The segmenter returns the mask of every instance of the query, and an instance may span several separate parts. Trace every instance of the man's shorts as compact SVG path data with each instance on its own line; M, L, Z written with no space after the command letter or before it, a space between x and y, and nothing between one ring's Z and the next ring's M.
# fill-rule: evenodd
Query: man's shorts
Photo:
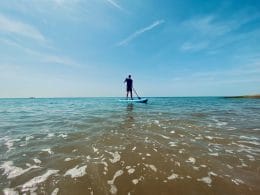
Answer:
M127 86L127 92L130 92L128 91L132 92L132 87Z

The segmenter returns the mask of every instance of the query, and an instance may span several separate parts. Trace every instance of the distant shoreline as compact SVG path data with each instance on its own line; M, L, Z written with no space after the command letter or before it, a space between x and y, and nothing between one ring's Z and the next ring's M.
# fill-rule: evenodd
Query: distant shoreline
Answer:
M256 94L258 95L250 95L236 96L224 96L224 98L260 98L260 94Z

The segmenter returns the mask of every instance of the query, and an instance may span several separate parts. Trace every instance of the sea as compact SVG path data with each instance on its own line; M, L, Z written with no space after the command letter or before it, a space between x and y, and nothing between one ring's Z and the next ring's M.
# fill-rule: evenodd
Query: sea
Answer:
M0 99L0 194L11 195L21 194L80 195L116 195L144 195L215 194L260 194L260 99L227 98L219 97L150 97L147 104L119 102L117 98L42 98Z

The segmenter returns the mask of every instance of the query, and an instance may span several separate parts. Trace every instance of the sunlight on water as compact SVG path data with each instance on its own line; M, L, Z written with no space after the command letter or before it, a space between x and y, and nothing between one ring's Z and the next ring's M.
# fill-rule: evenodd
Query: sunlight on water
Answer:
M260 104L259 100L249 99L197 98L150 98L148 104L129 104L118 102L116 98L81 98L61 99L0 99L0 188L4 194L38 193L55 194L206 194L260 194Z

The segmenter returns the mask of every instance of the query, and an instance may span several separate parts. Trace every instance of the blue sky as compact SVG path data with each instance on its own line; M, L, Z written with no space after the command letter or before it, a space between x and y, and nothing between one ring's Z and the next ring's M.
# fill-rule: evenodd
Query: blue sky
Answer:
M131 74L134 80L134 85L140 96L208 96L254 94L260 93L260 0L168 0L161 1L147 0L17 0L0 2L0 97L74 97L97 96L125 96L125 90L123 81L127 75Z

